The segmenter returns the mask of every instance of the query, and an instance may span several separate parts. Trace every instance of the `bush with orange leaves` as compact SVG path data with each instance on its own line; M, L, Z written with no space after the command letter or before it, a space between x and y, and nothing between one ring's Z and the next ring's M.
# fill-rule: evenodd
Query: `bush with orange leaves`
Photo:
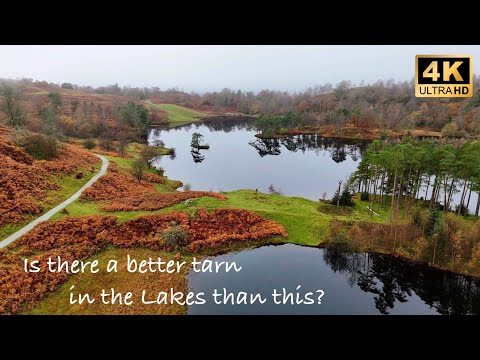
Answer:
M223 194L211 192L193 191L188 192L147 193L142 195L132 196L117 199L110 204L102 207L101 210L109 212L120 211L132 211L136 210L151 211L165 208L189 199L205 196L212 197L221 200L225 200L226 198Z
M152 185L145 182L137 182L130 174L124 173L119 171L115 163L111 163L108 172L90 187L83 192L80 198L85 201L97 201L119 199L129 196L137 196L156 191Z
M263 239L276 235L287 237L287 233L281 225L245 210L227 209L216 210L210 213L201 208L194 218L183 212L176 212L143 216L118 224L116 217L95 215L84 217L69 217L59 220L40 224L16 242L6 251L0 250L0 314L13 314L30 309L49 292L53 291L66 281L69 275L64 272L52 273L47 270L46 263L49 257L57 261L57 255L64 261L84 260L110 244L120 247L144 247L157 250L171 250L162 238L162 234L174 221L188 234L186 249L195 252L204 248L216 248L223 244L228 244L232 242ZM23 257L39 261L40 272L27 274L23 269Z

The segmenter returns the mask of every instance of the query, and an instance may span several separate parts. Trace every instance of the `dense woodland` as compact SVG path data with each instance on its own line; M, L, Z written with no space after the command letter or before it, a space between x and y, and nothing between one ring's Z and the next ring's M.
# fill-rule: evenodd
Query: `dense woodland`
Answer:
M363 153L360 164L345 186L344 192L360 192L361 200L368 205L372 219L382 219L383 223L355 223L345 231L345 224L333 224L328 237L331 241L347 242L362 249L383 249L389 252L403 253L410 258L421 260L445 267L457 269L465 273L477 273L480 262L480 223L468 216L472 198L476 203L474 217L478 219L480 204L480 145L479 141L413 139L407 138L401 141L395 140L373 141ZM457 195L457 201L453 201L453 195Z
M358 187L358 192L366 193L372 208L386 206L387 195L389 197L392 217L398 213L401 206L407 211L419 200L428 202L429 208L437 206L446 212L453 210L452 196L457 193L461 193L460 202L454 210L458 215L467 215L472 192L480 192L480 142L464 141L413 140L408 138L399 143L376 140L372 142L364 153L360 164L351 181L354 188ZM475 214L478 217L480 205L480 197L478 197Z

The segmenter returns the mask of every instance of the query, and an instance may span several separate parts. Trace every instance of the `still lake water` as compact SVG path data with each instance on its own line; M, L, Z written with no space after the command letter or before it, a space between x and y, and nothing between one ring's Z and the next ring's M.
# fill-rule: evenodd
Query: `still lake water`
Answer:
M148 139L150 145L160 138L167 147L175 147L177 156L173 159L164 156L154 164L164 168L168 177L191 185L192 190L228 191L242 189L257 189L262 192L267 192L270 184L287 196L300 196L313 200L317 200L325 195L330 199L338 187L338 181L342 180L343 184L356 169L361 159L361 153L368 145L367 141L327 139L314 135L304 135L278 140L266 139L262 140L255 137L256 131L251 125L251 121L211 120L211 121L170 129L151 129ZM204 137L204 141L210 145L210 149L192 152L190 145L193 132L200 132ZM461 186L452 196L452 209L461 201ZM478 197L477 193L473 193L469 206L469 213L474 214ZM431 184L426 193L426 186L422 186L419 196L430 198L432 189ZM443 204L443 190L438 201Z
M206 304L189 306L187 314L361 314L480 314L480 281L470 278L381 254L356 253L333 247L322 249L287 244L276 246L266 246L237 253L218 256L209 260L236 262L237 266L242 266L241 272L215 273L197 273L190 271L187 278L189 291L205 293ZM223 294L223 288L234 294L240 292L259 293L268 300L265 304L239 305L215 304L211 295L215 288ZM306 292L314 292L315 305L306 305L274 304L271 294L275 288L281 293L283 288L290 292L296 293L297 285L302 299ZM315 293L319 288L325 292L318 305L318 298L322 293Z
M361 149L366 147L366 142L344 141L320 138L314 135L298 136L289 139L275 140L262 140L255 137L256 131L248 123L230 120L222 121L217 120L208 123L196 124L170 129L152 129L149 135L149 144L160 138L167 147L173 147L177 150L175 160L164 156L155 164L164 167L166 176L172 179L176 179L191 185L192 190L228 191L242 189L257 189L262 192L267 192L270 184L287 196L299 196L318 201L326 191L328 197L332 196L338 186L338 180L346 181L350 174L356 170L361 157ZM191 154L190 144L193 132L200 132L204 137L204 142L210 144L210 149Z

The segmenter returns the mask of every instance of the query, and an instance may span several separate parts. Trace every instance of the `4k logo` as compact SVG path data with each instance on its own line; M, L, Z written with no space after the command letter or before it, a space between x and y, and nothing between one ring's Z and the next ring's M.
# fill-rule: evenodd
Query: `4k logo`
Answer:
M415 82L415 97L473 97L473 80L472 57L468 55L416 55Z

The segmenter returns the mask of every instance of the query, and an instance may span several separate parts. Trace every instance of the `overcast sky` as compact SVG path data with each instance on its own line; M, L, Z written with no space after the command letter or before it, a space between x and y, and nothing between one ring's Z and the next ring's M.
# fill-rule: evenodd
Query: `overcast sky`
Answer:
M117 83L122 86L157 86L163 89L174 87L188 91L214 91L227 87L232 89L253 90L270 89L296 91L327 82L334 84L342 80L350 80L357 84L364 80L367 84L382 79L411 80L414 75L414 60L416 54L473 54L474 70L480 69L480 46L420 46L272 46L185 46L37 46L31 46L0 46L0 78L30 78L57 83L68 82L80 85L102 86Z

